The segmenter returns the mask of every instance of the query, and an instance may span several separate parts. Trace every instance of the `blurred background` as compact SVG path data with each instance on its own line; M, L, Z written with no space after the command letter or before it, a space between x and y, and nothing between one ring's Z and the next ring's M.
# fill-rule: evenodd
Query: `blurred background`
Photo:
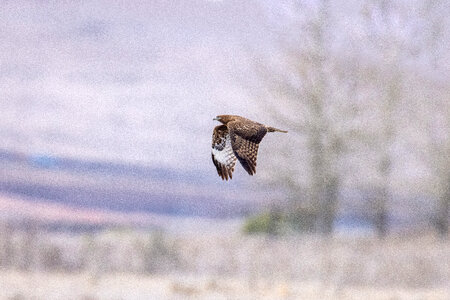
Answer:
M268 1L204 0L176 1L1 1L0 11L0 299L450 299L450 270L449 215L450 191L450 7L448 1L402 0L372 0L336 2L327 0ZM272 134L265 136L258 153L258 173L251 178L238 164L232 181L222 182L211 161L210 147L215 115L237 114L290 132L286 134Z

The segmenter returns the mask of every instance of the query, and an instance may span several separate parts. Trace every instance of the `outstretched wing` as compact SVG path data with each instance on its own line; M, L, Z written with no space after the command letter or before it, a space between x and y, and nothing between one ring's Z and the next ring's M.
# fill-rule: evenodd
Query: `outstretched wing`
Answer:
M234 121L228 123L233 151L235 155L242 165L245 170L251 175L256 174L256 163L259 144L267 132L267 128L263 125L252 121Z
M232 149L230 135L227 126L221 125L214 128L212 140L212 160L215 166L220 177L224 180L232 179L232 173L234 170L236 159Z

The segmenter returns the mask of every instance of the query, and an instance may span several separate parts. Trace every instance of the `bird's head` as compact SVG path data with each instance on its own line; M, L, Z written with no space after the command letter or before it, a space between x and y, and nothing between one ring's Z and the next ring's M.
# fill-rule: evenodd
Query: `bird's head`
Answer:
M232 115L220 115L216 116L213 120L218 121L224 124L225 125L227 125L228 122L232 121L233 117Z

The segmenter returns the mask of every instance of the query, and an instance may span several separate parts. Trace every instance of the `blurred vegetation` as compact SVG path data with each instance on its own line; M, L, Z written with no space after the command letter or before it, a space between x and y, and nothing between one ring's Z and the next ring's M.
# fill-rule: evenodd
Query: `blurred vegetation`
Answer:
M169 269L173 269L177 265L181 265L182 263L177 250L179 248L175 241L168 239L162 231L157 231L149 237L148 243L141 244L145 266L145 272L150 273L155 273L168 271Z
M253 215L246 220L243 226L243 232L246 234L258 234L281 235L287 232L315 232L318 228L317 224L319 219L319 215L315 209L306 207L296 207L288 210L272 209Z
M259 278L271 279L280 277L306 281L313 280L345 286L359 285L424 287L429 286L448 286L450 270L445 262L449 261L450 243L438 239L430 234L388 235L383 242L377 242L373 236L356 237L340 236L330 239L314 235L292 235L269 238L259 235L252 236L235 234L224 234L219 225L212 225L207 228L208 234L202 232L176 233L145 229L123 230L107 229L91 232L88 236L84 233L48 231L41 225L0 222L0 271L39 274L53 272L64 278L65 274L88 274L90 284L98 286L101 279L113 274L133 274L142 275L177 274L225 276L236 276L253 280ZM288 233L297 225L297 230L319 230L315 224L316 218L311 210L300 208L295 213L278 209L271 209L249 219L245 229L250 233L269 233L273 235Z
M283 222L285 217L282 213L273 211L264 212L250 217L246 221L243 227L244 233L250 234L265 233L263 234L275 235L280 234L283 226Z
M249 58L254 64L256 79L248 79L248 87L258 98L258 103L279 125L289 129L290 140L281 142L277 152L282 154L273 159L270 180L287 189L294 197L293 206L309 203L316 208L314 226L309 226L311 215L295 217L298 212L283 214L281 223L300 231L313 230L325 235L332 235L342 200L342 191L349 186L353 189L364 189L372 196L358 209L370 212L372 224L379 238L384 238L390 233L393 207L399 207L397 195L402 188L411 196L428 193L433 199L435 216L432 222L441 238L448 238L450 201L450 123L449 80L439 80L447 70L448 51L442 51L449 39L448 20L444 12L444 1L418 1L410 5L391 0L381 1L369 0L361 1L358 9L357 4L348 27L351 31L344 33L344 43L338 30L341 17L332 1L317 0L294 5L284 19L277 18L270 9L266 12L269 19L277 19L279 36L277 40L279 56L261 54L257 59ZM263 213L248 220L251 229L270 233L273 229L271 214ZM420 177L398 176L408 170L408 164L421 172ZM339 49L339 44L347 44L351 47Z

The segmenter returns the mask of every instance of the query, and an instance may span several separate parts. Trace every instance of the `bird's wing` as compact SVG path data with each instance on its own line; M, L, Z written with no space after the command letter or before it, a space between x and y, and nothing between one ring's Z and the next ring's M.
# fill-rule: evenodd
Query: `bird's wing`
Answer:
M248 174L253 175L256 171L256 166L257 154L260 142L267 132L267 128L263 125L258 123L253 122L241 121L235 121L227 123L227 125L230 132L231 142L234 154L248 173Z
M220 177L224 180L232 179L232 173L234 169L236 162L236 157L233 152L230 135L227 126L223 125L220 125L214 128L212 139L212 160L215 166Z

